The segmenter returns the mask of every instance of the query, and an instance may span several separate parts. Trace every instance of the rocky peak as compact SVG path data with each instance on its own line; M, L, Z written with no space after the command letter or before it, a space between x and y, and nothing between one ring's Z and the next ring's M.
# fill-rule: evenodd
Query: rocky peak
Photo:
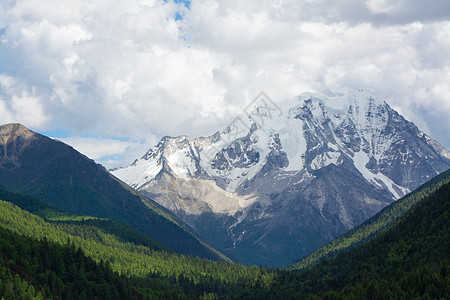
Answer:
M7 124L0 126L0 142L3 146L7 144L9 140L11 140L15 139L19 137L26 139L28 139L34 137L35 133L30 130L24 126L18 123L9 123L11 124Z
M0 167L12 168L20 166L19 159L20 154L27 148L36 137L36 133L31 131L23 125L16 123L13 123L0 126Z
M276 108L277 113L270 114L267 110L257 108L246 118L238 118L224 130L211 136L192 139L183 136L175 138L166 137L142 159L127 168L115 170L113 174L150 196L184 220L216 247L228 250L238 258L242 250L258 250L262 258L279 264L284 254L289 259L297 259L354 226L364 221L382 208L450 167L449 152L392 109L386 102L363 89L345 95L331 96L309 93L281 102ZM270 251L265 254L260 249ZM249 257L243 257L245 263Z

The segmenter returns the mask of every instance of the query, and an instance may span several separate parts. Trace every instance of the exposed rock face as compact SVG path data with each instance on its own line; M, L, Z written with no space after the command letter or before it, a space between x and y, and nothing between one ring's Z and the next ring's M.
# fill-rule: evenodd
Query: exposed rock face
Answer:
M165 137L145 155L127 168L116 170L112 173L137 189L144 192L179 216L194 228L198 234L217 247L249 264L281 265L298 259L372 216L382 208L450 167L450 153L391 108L383 101L364 91L357 91L344 96L333 97L311 94L305 94L283 103L278 109L280 113L274 114L264 106L257 107L248 118L238 119L226 129L211 136L193 139L183 136L175 138Z
M8 168L21 167L18 159L25 149L30 145L31 141L35 138L35 134L24 126L20 124L8 124L0 127L0 167Z

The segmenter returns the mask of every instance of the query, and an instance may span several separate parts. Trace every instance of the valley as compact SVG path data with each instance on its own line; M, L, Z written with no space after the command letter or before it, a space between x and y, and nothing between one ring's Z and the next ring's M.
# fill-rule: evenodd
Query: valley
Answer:
M0 293L8 298L63 299L73 298L132 299L154 298L201 299L263 299L286 298L290 299L317 298L344 298L401 297L448 297L449 236L450 170L442 174L413 193L420 199L396 216L396 220L363 240L347 239L347 250L322 260L307 269L295 271L297 264L283 270L259 267L247 267L237 264L218 262L177 254L149 240L145 235L133 234L134 229L105 220L86 216L75 216L53 208L36 198L0 190L0 260ZM396 203L409 202L409 198L405 197ZM376 217L366 224L374 223L380 217Z
M341 98L340 114L323 99L309 94L297 98L303 105L288 109L288 124L301 119L303 126L285 128L282 121L267 122L264 128L253 123L234 140L225 137L233 131L230 127L207 138L166 137L128 168L112 170L112 176L106 169L62 142L40 135L19 124L0 125L0 294L7 298L48 299L94 298L115 299L288 299L393 297L434 297L448 294L449 213L450 175L449 152L399 115L386 104L361 91ZM137 181L129 186L120 180L125 175ZM202 160L212 146L216 151L210 160ZM295 156L289 140L294 140L301 157ZM281 137L289 129L288 139Z
M450 299L450 31L450 1L319 0L230 0L226 1L158 0L105 1L73 0L0 0L0 300L322 300Z

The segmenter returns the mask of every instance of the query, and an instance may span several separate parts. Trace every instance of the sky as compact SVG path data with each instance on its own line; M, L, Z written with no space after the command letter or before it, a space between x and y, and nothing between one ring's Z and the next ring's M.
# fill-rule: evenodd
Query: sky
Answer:
M33 130L64 141L86 155L109 168L127 165L166 135L208 136L223 128L263 90L276 103L304 92L343 93L362 88L370 90L446 148L450 149L450 0L334 0L275 1L263 0L228 1L86 0L0 0L0 124L18 122Z

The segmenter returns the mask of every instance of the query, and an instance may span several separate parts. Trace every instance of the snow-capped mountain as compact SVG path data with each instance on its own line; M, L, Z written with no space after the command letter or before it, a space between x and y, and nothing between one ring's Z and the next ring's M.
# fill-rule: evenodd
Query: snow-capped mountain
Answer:
M199 235L216 247L248 264L257 263L280 265L298 259L351 228L359 224L388 204L406 194L434 176L450 167L450 152L402 117L385 102L360 89L345 96L329 96L307 93L283 102L278 106L262 95L262 100L249 106L247 116L236 118L226 129L211 136L192 139L186 136L164 138L141 158L128 167L112 171L113 174L175 213L193 227Z

